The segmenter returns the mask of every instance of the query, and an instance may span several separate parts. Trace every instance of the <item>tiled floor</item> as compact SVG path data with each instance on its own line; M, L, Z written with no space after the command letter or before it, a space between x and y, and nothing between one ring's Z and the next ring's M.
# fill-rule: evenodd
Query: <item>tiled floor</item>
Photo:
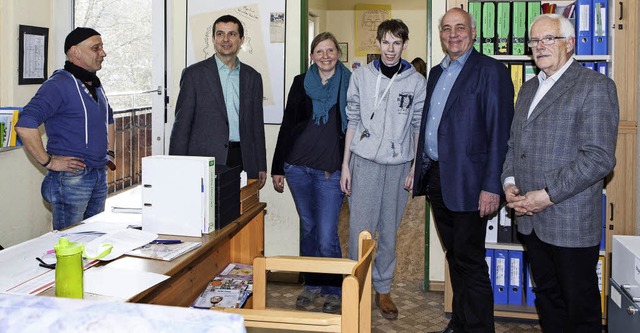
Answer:
M398 282L393 284L392 295L399 310L399 318L393 321L385 320L373 304L372 308L372 332L387 333L405 332L409 333L437 331L445 327L448 321L443 312L443 292L426 292L422 290L422 281L416 282ZM295 308L295 300L302 288L300 284L292 284L269 282L268 289L267 307ZM540 327L535 322L496 319L496 333L541 332ZM320 311L323 299L319 298L309 311ZM266 330L247 330L251 333L264 332L275 332Z

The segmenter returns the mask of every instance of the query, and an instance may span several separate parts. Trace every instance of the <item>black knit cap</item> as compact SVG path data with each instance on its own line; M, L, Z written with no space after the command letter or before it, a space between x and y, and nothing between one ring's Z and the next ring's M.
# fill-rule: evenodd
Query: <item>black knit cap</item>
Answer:
M81 27L77 27L67 35L65 39L64 48L65 55L72 46L76 45L89 38L96 35L101 35L97 31L91 28Z

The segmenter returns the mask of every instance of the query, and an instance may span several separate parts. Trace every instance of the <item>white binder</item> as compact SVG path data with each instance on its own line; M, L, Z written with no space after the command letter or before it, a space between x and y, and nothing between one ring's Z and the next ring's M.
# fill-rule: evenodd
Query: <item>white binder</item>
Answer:
M211 157L183 156L156 155L142 158L142 229L153 233L199 237L204 233L212 232L215 228L215 159Z

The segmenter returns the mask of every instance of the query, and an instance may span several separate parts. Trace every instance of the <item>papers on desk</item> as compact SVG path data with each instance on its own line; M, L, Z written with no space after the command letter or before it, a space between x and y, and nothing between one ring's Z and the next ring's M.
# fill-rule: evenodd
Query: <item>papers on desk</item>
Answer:
M85 245L85 253L90 257L97 257L103 244L111 244L113 248L109 254L98 259L102 261L109 261L119 257L124 254L132 250L147 244L157 238L157 234L134 229L124 229L108 233L90 242Z
M149 288L169 278L169 276L150 272L119 269L115 268L111 268L107 266L94 267L86 271L84 277L84 292L114 297L123 300L127 300Z

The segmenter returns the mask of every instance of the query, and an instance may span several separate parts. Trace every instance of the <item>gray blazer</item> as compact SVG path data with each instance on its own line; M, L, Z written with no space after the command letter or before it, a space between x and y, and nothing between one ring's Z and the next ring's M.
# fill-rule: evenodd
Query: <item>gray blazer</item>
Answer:
M176 104L176 116L171 135L169 150L169 155L212 156L216 158L216 164L225 164L228 150L229 133L227 112L215 59L213 56L184 69L180 82L180 90ZM263 110L263 87L261 75L249 65L241 62L240 69L240 92L239 121L243 167L249 178L258 178L258 171L267 171Z
M528 81L522 86L516 103L506 159L503 167L502 180L512 175L522 194L547 187L551 199L555 204L536 214L517 218L519 232L529 235L533 229L541 240L552 245L567 247L582 247L595 246L600 242L602 229L602 199L603 178L611 172L616 163L615 154L619 116L619 108L615 83L604 75L583 67L574 61L527 118L528 111L539 85L537 77Z

